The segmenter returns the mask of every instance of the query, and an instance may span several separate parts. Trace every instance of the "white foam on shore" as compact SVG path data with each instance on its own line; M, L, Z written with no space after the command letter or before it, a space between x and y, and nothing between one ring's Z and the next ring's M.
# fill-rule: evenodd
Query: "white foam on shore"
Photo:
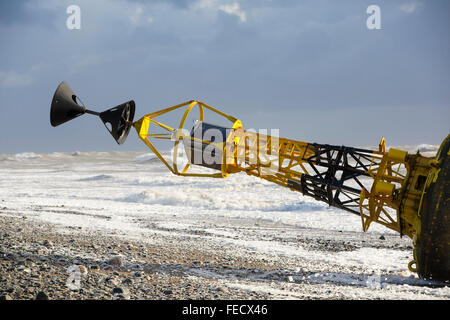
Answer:
M38 154L30 152L23 152L25 153L21 153L15 154L15 159L19 160L23 160L36 159L43 157L42 156Z
M182 177L171 174L153 154L141 152L79 152L46 154L24 153L13 155L0 155L0 209L0 215L23 215L29 218L63 226L80 227L91 232L115 232L121 236L133 239L146 239L148 235L161 234L198 240L205 245L218 246L229 249L237 254L247 255L251 254L271 257L275 259L294 258L305 263L339 266L357 270L390 270L400 274L410 275L406 267L410 259L411 252L398 249L357 248L350 251L331 252L309 249L294 241L285 242L279 239L294 238L304 230L313 233L317 230L332 237L335 232L361 233L361 220L359 216L332 207L267 181L243 174L234 174L225 179ZM397 233L374 223L367 233L377 239L381 235L397 235ZM427 152L432 152L433 146L416 146ZM341 278L342 284L349 279Z

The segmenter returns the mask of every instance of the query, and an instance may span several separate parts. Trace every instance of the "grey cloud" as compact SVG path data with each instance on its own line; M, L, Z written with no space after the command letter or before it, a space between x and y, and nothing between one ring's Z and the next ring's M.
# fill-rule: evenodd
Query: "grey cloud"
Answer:
M12 16L22 17L0 29L0 37L5 44L0 53L1 77L27 86L0 86L0 117L8 116L19 119L32 130L36 139L32 144L24 133L17 133L13 140L0 140L0 149L13 151L106 150L117 148L104 133L95 119L83 117L56 129L49 126L48 119L49 104L54 90L61 80L67 81L88 105L101 109L132 99L137 103L137 117L157 108L196 98L243 119L245 127L278 127L282 136L332 143L363 144L378 143L380 135L389 135L401 144L436 143L448 132L448 125L440 119L449 118L450 82L448 54L450 47L448 34L450 9L448 2L438 1L428 2L412 14L406 14L399 8L403 1L311 1L255 1L235 0L246 15L245 23L239 22L239 17L218 9L221 4L232 4L233 0L212 2L213 6L199 7L195 1L81 1L77 1L82 11L82 30L67 30L65 7L74 1L44 1L20 2L20 6L8 9ZM379 2L382 12L382 31L368 31L365 24L367 5ZM133 149L142 150L143 146L130 134L128 141L120 150ZM0 127L0 136L6 136L14 129L12 124L7 123ZM431 113L440 115L434 124L425 117ZM33 21L24 18L29 12L33 13ZM411 127L421 128L413 133Z
M21 74L14 70L10 70L6 71L0 71L0 87L6 87L4 88L13 87L22 87L30 85L30 84L34 81L31 75L27 74Z
M11 24L18 24L22 23L31 17L30 12L26 9L24 5L28 0L18 0L16 1L0 1L0 25Z

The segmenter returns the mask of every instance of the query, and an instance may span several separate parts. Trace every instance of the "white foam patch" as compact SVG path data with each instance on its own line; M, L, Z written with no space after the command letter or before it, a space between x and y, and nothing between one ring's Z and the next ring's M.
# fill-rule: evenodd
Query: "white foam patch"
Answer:
M41 158L42 156L38 154L30 152L24 152L26 153L21 153L15 154L15 158L18 160L31 160Z

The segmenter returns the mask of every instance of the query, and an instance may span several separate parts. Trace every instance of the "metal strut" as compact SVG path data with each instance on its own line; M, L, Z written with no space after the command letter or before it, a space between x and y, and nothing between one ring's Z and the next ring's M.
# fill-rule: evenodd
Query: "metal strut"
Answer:
M360 194L365 187L358 178L361 177L371 177L367 172L371 162L370 154L374 154L372 150L359 149L350 147L319 144L308 144L307 148L315 155L302 159L313 169L313 174L302 174L300 184L288 179L288 187L295 189L320 201L328 203L331 206L337 207L360 216L359 204ZM318 167L327 169L321 172Z

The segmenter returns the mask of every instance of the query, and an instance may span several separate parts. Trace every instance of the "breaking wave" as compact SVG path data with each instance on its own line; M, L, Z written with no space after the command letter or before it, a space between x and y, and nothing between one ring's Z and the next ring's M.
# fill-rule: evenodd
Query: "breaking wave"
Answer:
M35 159L42 158L42 155L30 152L25 152L23 153L19 153L14 155L15 159L20 160L24 160Z
M137 156L133 159L133 162L141 164L159 164L160 162L159 158L154 154L150 153L149 154L145 154Z
M101 174L103 175L98 175L90 177L80 179L77 181L93 181L106 180L113 179L113 176L107 175Z
M264 212L276 212L313 211L321 211L326 210L327 206L325 204L302 201L299 197L298 202L290 203L285 203L275 202L258 198L242 200L231 195L224 197L217 196L216 192L199 192L199 189L194 192L164 192L149 190L134 194L132 194L124 198L118 199L120 201L154 205L191 207L196 209L215 210L219 210L252 211L256 210Z
M60 152L46 153L24 152L13 154L0 154L0 161L4 162L25 161L37 161L42 162L47 160L52 161L66 160L67 161L79 161L79 159L83 159L83 161L109 161L113 162L120 161L128 161L137 164L160 164L160 161L155 154L147 152L116 151L112 152L85 152L75 151L73 152ZM392 146L398 149L404 150L412 154L419 152L424 156L433 157L437 152L440 146L441 145L425 144L414 145ZM181 166L188 161L181 147L178 159L180 161L179 166ZM166 151L161 153L165 159L171 163L172 159L172 155L170 151Z

